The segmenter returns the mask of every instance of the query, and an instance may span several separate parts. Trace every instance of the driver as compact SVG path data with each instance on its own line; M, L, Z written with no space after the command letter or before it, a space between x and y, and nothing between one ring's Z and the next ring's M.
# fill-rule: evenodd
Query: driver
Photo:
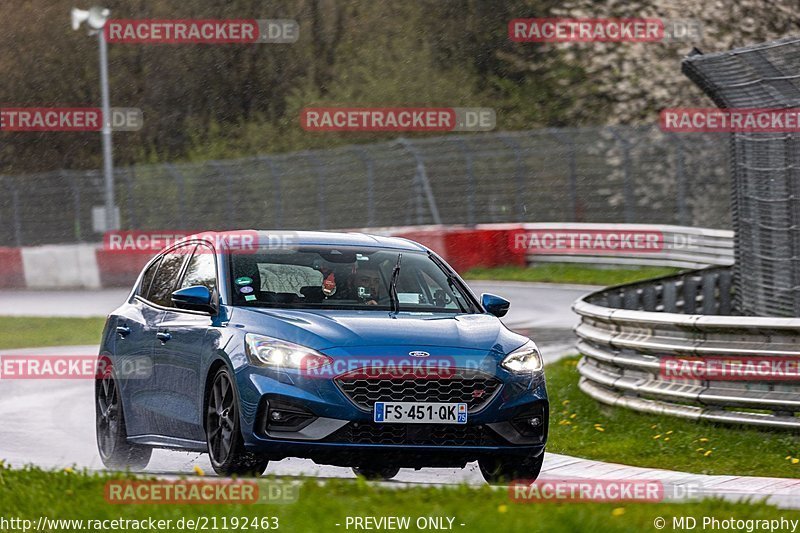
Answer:
M381 297L382 278L378 270L364 264L358 268L352 279L354 293L357 300L368 305L377 305Z

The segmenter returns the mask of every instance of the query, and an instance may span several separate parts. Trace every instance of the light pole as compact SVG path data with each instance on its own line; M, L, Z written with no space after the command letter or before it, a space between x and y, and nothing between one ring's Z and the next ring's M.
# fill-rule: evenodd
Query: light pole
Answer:
M110 9L99 7L92 7L88 11L75 8L71 11L72 30L78 30L83 22L86 22L89 29L89 35L97 35L99 44L100 58L100 74L102 109L103 119L101 132L103 155L103 162L105 193L105 221L106 231L117 229L114 184L111 130L111 120L107 52L107 45L103 29L110 15Z

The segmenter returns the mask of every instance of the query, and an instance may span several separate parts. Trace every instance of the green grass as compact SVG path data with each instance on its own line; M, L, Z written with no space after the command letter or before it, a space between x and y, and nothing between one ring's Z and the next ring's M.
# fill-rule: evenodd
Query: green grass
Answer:
M792 464L792 458L800 458L800 436L778 431L771 432L751 428L716 425L671 417L637 413L623 409L603 406L580 391L578 387L577 357L556 362L547 367L548 390L551 401L550 431L547 450L551 452L635 466L652 467L696 473L784 477L793 478L800 477L800 461Z
M580 531L585 532L654 531L653 524L656 517L664 517L668 522L667 531L673 531L671 517L690 516L697 518L699 527L703 516L744 519L800 519L800 511L784 511L762 504L736 504L713 500L681 504L511 503L506 489L472 488L466 486L389 488L368 484L362 480L329 480L323 483L310 479L299 486L299 497L295 503L279 505L112 505L104 500L104 484L112 478L106 475L69 472L46 472L36 469L13 470L0 468L0 499L3 519L16 518L32 520L35 524L39 517L79 520L136 519L173 520L171 531L178 520L218 517L242 519L278 517L279 530L291 532L346 531L347 516L409 516L414 521L419 517L454 517L453 530L468 532L503 531L537 532Z
M640 281L656 277L678 273L681 269L666 267L599 268L573 264L548 263L533 265L528 267L510 266L487 268L474 268L464 273L464 278L470 280L493 280L582 284L606 286Z
M19 317L3 317L0 323L0 349L9 349L35 347L99 344L105 319L97 317L87 318Z

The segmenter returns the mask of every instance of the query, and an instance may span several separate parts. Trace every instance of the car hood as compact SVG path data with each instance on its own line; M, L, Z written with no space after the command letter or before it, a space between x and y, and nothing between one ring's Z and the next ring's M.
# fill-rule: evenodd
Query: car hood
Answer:
M321 311L299 310L238 308L232 317L234 322L242 322L247 331L282 339L318 350L370 346L448 347L463 350L491 351L507 353L526 343L527 338L509 331L498 318L487 314L462 314L392 313L376 311L349 311L329 310Z

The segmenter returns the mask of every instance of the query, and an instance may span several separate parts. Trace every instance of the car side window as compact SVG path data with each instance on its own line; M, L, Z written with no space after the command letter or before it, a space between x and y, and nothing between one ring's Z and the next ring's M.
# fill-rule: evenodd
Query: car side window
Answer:
M203 245L198 245L194 253L187 266L180 288L185 288L198 285L207 287L213 293L217 285L215 256L213 251L210 247Z
M138 295L142 297L147 298L149 290L158 267L160 263L161 259L159 258L150 265L147 269L144 274L140 285L136 293Z
M149 290L147 299L154 304L166 307L172 307L171 294L175 289L181 269L188 254L192 248L184 246L173 251L165 255L161 261Z

